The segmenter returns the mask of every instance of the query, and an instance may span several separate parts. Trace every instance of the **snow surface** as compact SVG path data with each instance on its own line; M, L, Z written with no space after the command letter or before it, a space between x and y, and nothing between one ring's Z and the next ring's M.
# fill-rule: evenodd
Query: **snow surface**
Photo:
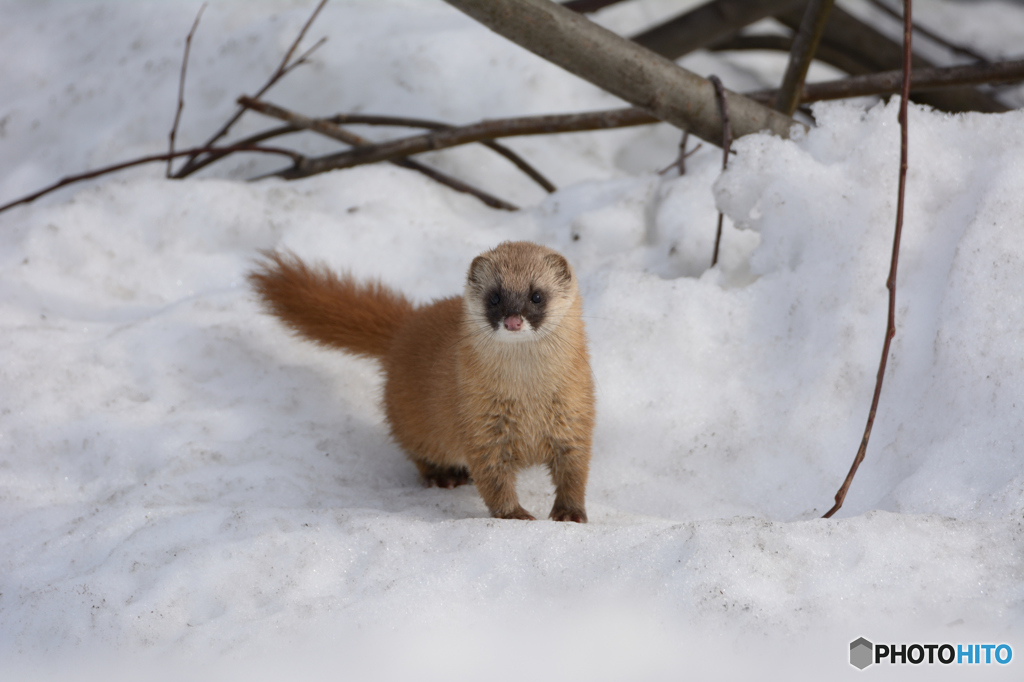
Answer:
M549 197L493 153L467 147L424 159L525 207L518 213L499 212L394 166L361 167L292 183L242 181L281 162L262 158L228 160L185 182L166 182L159 164L77 186L0 215L0 659L16 679L121 674L154 678L325 679L819 679L824 676L956 677L959 666L896 666L857 671L847 663L848 643L861 635L876 642L1010 643L1012 664L979 668L978 679L1010 679L1024 649L1024 113L949 116L912 106L906 220L898 286L898 328L869 452L838 518L821 520L860 443L884 332L899 150L896 102L816 106L817 127L799 140L745 137L724 175L718 149L704 144L682 177L654 173L674 158L679 136L666 126L510 141L563 189ZM280 248L385 281L422 301L458 292L471 257L505 239L531 239L558 249L574 263L582 283L599 405L586 525L491 520L474 488L425 489L383 426L376 365L298 342L259 310L243 279L259 249ZM199 2L5 2L0 32L0 203L89 168L164 150L175 105L181 52ZM306 113L361 111L461 120L614 107L617 100L498 38L439 1L333 1L306 38L330 37L313 61L272 89L266 98ZM235 96L258 89L309 14L311 2L211 3L194 38L179 147L199 143L230 114ZM697 53L682 63L740 90L771 86L779 59ZM975 3L994 48L1018 44L1024 7ZM598 18L625 33L672 12L676 2L631 2ZM916 14L967 43L981 32L978 20L957 23L963 5L934 2ZM544 471L530 469L518 482L525 507L546 516L554 495ZM717 206L728 215L720 266L709 269ZM325 141L294 139L304 150L330 150ZM250 113L238 134L268 125Z

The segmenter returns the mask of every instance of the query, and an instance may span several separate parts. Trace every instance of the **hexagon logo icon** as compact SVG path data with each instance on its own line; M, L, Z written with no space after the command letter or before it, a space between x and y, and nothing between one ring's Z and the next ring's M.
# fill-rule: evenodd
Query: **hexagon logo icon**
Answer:
M862 670L873 663L873 644L865 638L861 637L850 643L850 664L859 669Z

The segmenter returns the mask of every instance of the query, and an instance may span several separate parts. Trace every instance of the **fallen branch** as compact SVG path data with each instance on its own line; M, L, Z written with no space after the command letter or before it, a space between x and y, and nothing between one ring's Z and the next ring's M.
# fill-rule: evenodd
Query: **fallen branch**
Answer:
M887 325L872 401L863 438L850 470L842 485L835 496L835 504L822 518L829 518L841 508L853 479L865 455L877 410L891 342L896 333L895 322L897 274L899 251L903 221L905 191L908 160L907 106L911 89L912 55L911 47L912 37L912 0L904 0L903 67L903 77L899 118L901 137L901 154L898 189L897 213L889 275L886 284L889 294Z
M180 118L184 105L184 89L186 77L186 73L192 39L197 28L201 17L207 3L204 2L197 13L193 24L186 38L180 74L179 83L178 99L176 111L169 137L169 155L174 153L175 140ZM173 157L169 157L167 162L166 177L170 178L172 174L172 163Z
M251 152L281 155L291 157L294 163L299 163L304 156L294 151L282 148L252 145L245 144L228 147L210 148L199 147L168 153L148 156L116 164L80 174L68 176L45 188L29 195L0 206L0 213L15 206L31 202L49 193L68 185L144 164L170 160L178 157L209 152Z
M722 121L715 99L714 88L707 80L549 0L445 0L450 4L512 41L666 122L715 144L722 136ZM765 130L787 138L793 126L803 126L791 118L735 93L726 92L733 118L733 134L738 137Z
M269 103L243 97L238 102L246 107L298 127L318 132L351 145L353 149L339 153L308 159L301 168L290 169L280 176L290 179L338 169L408 157L417 154L472 143L490 141L497 137L505 137L614 128L657 122L655 118L636 109L630 108L582 114L527 117L486 121L466 126L440 128L430 133L374 144L337 127L336 122L355 122L356 117L339 116L328 119L317 119L301 115ZM363 143L353 141L359 138Z
M261 89L254 95L255 99L260 97L283 77L295 68L307 62L310 55L324 43L327 38L322 38L303 54L293 63L288 63L310 27L328 0L321 0L287 51L278 67ZM240 107L228 121L201 146L201 148L210 148L229 132L234 123L243 115L245 109ZM199 154L188 158L183 166L172 176L177 179L181 179L194 171L193 167Z
M348 124L433 129L449 129L455 126L435 121L424 119L378 115L350 114L339 114L322 119L339 126ZM542 174L512 150L494 141L482 141L481 144L504 156L548 192L554 192L557 188ZM303 131L307 129L291 124L271 129L239 141L238 143L255 143L281 135ZM203 167L218 160L223 155L209 154L199 161L191 172L197 171ZM650 117L650 122L658 121Z
M808 70L817 50L827 20L835 0L811 0L807 6L799 29L795 35L786 72L774 104L775 109L792 117L798 106L801 92Z

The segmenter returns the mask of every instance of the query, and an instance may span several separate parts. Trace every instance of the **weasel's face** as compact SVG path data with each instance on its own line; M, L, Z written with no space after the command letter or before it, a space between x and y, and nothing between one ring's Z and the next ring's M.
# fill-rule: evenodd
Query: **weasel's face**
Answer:
M570 267L563 257L548 249L524 241L504 244L475 258L468 274L465 295L465 303L471 322L475 327L489 330L491 338L512 343L536 339L544 336L557 327L559 320L568 312L576 296L576 284Z
M498 283L486 289L482 299L484 315L492 330L496 332L499 338L507 338L513 342L529 337L529 332L537 332L545 325L549 294L532 285L529 289L513 289Z

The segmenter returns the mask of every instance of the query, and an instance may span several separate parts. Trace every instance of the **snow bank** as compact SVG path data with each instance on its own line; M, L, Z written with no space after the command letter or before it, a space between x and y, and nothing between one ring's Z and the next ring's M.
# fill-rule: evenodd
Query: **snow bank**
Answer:
M724 175L715 148L698 151L683 178L653 175L674 156L676 137L664 128L516 141L564 189L546 198L482 152L467 149L431 160L528 207L519 213L501 213L390 165L352 169L296 182L238 182L265 162L245 162L183 182L166 182L155 167L103 180L0 215L0 657L25 664L87 659L107 675L134 660L151 675L153 658L223 677L471 678L679 679L681 675L815 677L858 673L846 662L850 640L1011 643L1022 654L1024 462L1018 449L1024 423L1024 114L947 116L912 106L908 202L898 290L898 329L870 449L839 518L822 520L860 442L884 331L898 154L897 104L868 110L841 104L816 107L819 126L800 140L745 137ZM302 344L260 313L243 280L259 248L281 248L389 282L422 302L458 291L472 256L510 238L536 240L566 253L582 279L600 405L586 525L492 521L474 489L425 490L383 427L375 365ZM84 167L161 149L172 109L181 41L196 8L175 4L16 4L8 5L0 46L21 60L0 69L0 83L18 96L2 111L0 196L6 199ZM360 110L458 119L610 106L610 98L498 40L439 3L332 3L317 27L332 37L312 68L294 73L271 98L305 111ZM210 6L195 45L182 145L197 141L222 120L241 82L260 83L309 8L262 3ZM530 470L519 481L524 507L545 514L554 495L544 472ZM728 217L720 267L709 268L717 205ZM1017 662L984 670L993 680L1009 677Z

